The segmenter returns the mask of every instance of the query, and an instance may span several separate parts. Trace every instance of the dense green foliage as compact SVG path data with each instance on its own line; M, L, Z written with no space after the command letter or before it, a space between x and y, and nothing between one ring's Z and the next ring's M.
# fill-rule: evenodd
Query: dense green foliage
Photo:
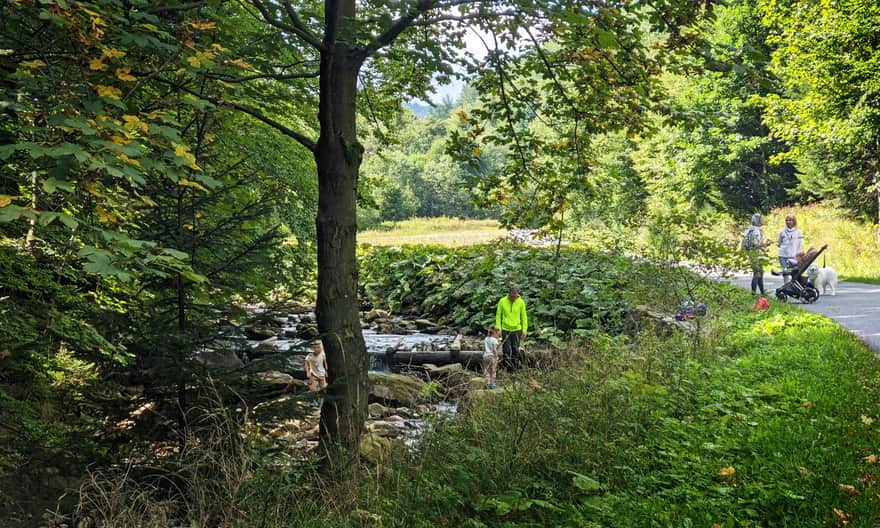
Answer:
M774 135L794 145L786 158L794 161L805 175L804 188L820 197L837 198L855 213L877 219L880 202L880 181L878 177L880 145L880 92L878 88L880 57L878 50L880 7L874 1L848 0L831 5L808 2L760 2L765 22L772 32L768 40L774 49L771 70L779 76L785 87L781 94L767 97L766 119Z
M202 383L193 353L224 337L217 320L242 316L241 303L264 300L275 291L306 292L313 274L315 186L309 159L265 125L208 101L232 86L221 79L246 69L216 39L226 28L194 12L154 9L151 2L108 2L8 2L0 6L0 100L0 367L0 418L4 448L0 463L0 494L9 505L40 508L54 501L67 484L65 475L80 475L86 463L116 458L114 434L106 432L113 416L131 403L119 391L118 380L131 376L161 399L176 398L179 413L188 406L182 388ZM27 483L45 471L53 476L35 491ZM237 36L243 38L258 26L237 24ZM237 46L235 39L224 38L225 47ZM234 10L221 14L234 18Z
M399 313L410 313L438 319L445 324L466 328L464 333L477 335L494 322L496 305L512 284L518 285L528 306L530 333L534 338L560 343L563 337L595 335L602 328L615 332L622 329L627 303L621 293L626 287L630 267L627 260L565 247L557 259L551 251L508 245L475 245L454 249L438 246L405 246L401 248L362 248L360 264L364 297L372 305Z
M386 526L714 526L830 526L845 519L854 526L872 526L878 521L876 505L876 418L878 367L875 358L862 345L827 321L779 306L763 314L746 314L737 303L721 309L713 319L714 328L697 351L680 338L598 339L563 368L539 376L540 392L518 383L500 397L472 406L456 424L441 428L385 475L378 494L367 493L364 507L381 517ZM715 310L723 295L747 305L745 295L725 289L719 295L703 291Z
M263 472L251 507L242 511L241 524L344 526L572 526L668 527L687 526L874 526L879 520L876 505L878 473L877 412L880 369L873 354L849 334L827 320L775 302L769 312L748 312L752 297L734 287L698 281L695 293L710 306L709 316L702 321L699 338L643 323L637 336L598 334L587 343L569 343L548 371L528 371L528 377L504 377L504 394L470 400L453 421L442 420L414 448L404 449L349 488L322 487L302 493L299 480ZM675 302L673 295L666 299L656 285L675 286L681 276L657 271L627 285L626 297L634 301ZM584 257L605 273L621 273L622 262ZM477 259L459 268L462 275L483 275ZM520 259L514 271L527 277L534 260ZM404 251L399 262L408 269L418 255ZM482 280L461 289L481 289ZM279 489L298 498L291 502ZM434 265L423 255L426 268Z
M484 218L497 212L487 208L479 208L476 204L479 197L468 184L468 173L445 152L447 133L456 126L457 119L441 107L423 118L417 119L407 112L401 115L393 126L393 141L385 143L374 137L368 137L365 142L365 156L361 177L367 181L363 191L365 205L359 210L359 222L362 227L370 227L377 221L395 221L418 217L435 217ZM499 163L500 152L495 156L486 156L488 163Z
M132 449L153 450L152 439L175 443L194 464L182 491L188 504L204 486L217 494L197 515L176 505L168 509L197 525L250 523L257 515L294 525L304 513L321 518L320 504L288 501L316 482L264 462L276 454L241 440L238 418L210 423L192 443L180 426L209 381L196 357L204 350L233 355L247 309L292 295L318 299L318 326L340 338L335 350L352 383L336 383L332 390L365 389L366 353L358 329L354 257L356 202L362 226L419 217L498 218L502 225L542 228L591 248L563 247L557 253L502 244L449 248L362 249L359 260L362 304L428 317L477 335L492 321L497 299L515 282L529 304L533 340L578 357L561 371L541 373L542 392L515 385L499 401L473 405L457 424L440 429L378 480L386 495L361 490L362 505L391 524L552 525L828 525L855 511L854 524L876 525L871 444L876 367L865 352L824 322L783 309L772 315L743 314L723 299L745 302L728 291L714 292L677 263L735 266L731 224L755 211L821 199L868 223L840 228L821 212L822 230L804 222L809 238L854 249L825 255L845 274L876 280L877 245L868 240L880 213L879 7L870 0L772 0L616 2L482 2L288 1L13 0L0 3L0 500L21 520L77 485L85 467L129 460ZM711 300L719 309L697 338L628 336L637 302L669 309L684 299ZM425 98L457 72L471 76L465 95L417 118L402 108L406 98ZM357 444L367 399L350 392L321 428L323 442L327 424L347 423L349 448ZM149 400L167 421L146 433L127 431L118 421ZM247 457L233 479L196 448L221 435L218 446ZM465 35L477 36L486 54L463 54ZM624 253L655 263L633 266Z

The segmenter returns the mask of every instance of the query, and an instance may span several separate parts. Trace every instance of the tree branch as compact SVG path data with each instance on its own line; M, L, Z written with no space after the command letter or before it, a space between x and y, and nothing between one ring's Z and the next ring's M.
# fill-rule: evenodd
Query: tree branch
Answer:
M371 40L371 42L359 51L358 56L363 60L374 52L390 44L405 30L412 25L415 20L424 13L432 9L438 4L438 0L418 0L414 11L410 11L391 23L391 24L383 33Z
M229 83L240 83L258 79L286 80L315 78L319 77L320 72L316 71L314 72L291 74L258 74L235 77L219 74L208 74L207 77Z
M287 2L283 2L285 10L292 23L286 23L277 19L270 13L268 8L262 0L249 0L252 5L257 8L265 21L276 28L290 32L320 52L326 52L326 47L323 42L304 25L293 7Z
M312 153L316 152L316 142L303 134L291 129L280 123L266 116L256 109L252 108L233 102L227 101L201 94L182 85L157 77L157 81L174 87L217 106L226 106L247 114L264 123L285 135L297 141Z
M151 14L186 11L191 9L195 9L206 6L206 2L202 1L196 1L194 2L186 3L173 6L170 5L166 6L155 6L146 8L144 11Z
M452 21L465 22L477 19L483 19L486 15L482 13L469 13L471 14L459 15L445 14L413 21L410 25L415 26L429 26L444 21ZM493 13L492 17L517 17L518 13L512 10L495 13Z

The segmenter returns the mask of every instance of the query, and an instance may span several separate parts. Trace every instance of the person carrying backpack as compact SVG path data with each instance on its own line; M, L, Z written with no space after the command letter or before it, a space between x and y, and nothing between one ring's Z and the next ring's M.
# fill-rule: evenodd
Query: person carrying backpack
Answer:
M752 274L751 289L752 293L756 294L759 289L761 295L766 295L763 278L763 267L766 260L766 253L764 249L769 246L772 242L765 241L762 229L761 229L764 224L763 217L760 213L756 213L752 217L750 226L744 234L741 246L747 253Z

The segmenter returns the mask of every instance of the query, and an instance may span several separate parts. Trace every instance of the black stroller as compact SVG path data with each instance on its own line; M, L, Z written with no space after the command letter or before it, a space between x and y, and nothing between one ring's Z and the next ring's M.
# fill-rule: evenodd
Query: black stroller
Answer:
M791 279L787 282L775 290L776 298L781 301L786 302L791 298L799 299L804 303L811 304L818 300L820 294L818 290L806 275L808 268L823 251L827 248L827 243L819 249L805 253L795 266L790 269ZM771 274L777 276L784 273L771 270Z

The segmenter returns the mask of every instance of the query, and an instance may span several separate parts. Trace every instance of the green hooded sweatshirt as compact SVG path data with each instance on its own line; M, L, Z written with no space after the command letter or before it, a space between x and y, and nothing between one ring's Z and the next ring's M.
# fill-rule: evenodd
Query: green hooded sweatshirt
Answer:
M508 332L521 331L527 334L528 326L528 322L525 303L521 297L517 297L516 301L510 301L509 297L506 295L498 301L496 313L496 326L502 330Z

